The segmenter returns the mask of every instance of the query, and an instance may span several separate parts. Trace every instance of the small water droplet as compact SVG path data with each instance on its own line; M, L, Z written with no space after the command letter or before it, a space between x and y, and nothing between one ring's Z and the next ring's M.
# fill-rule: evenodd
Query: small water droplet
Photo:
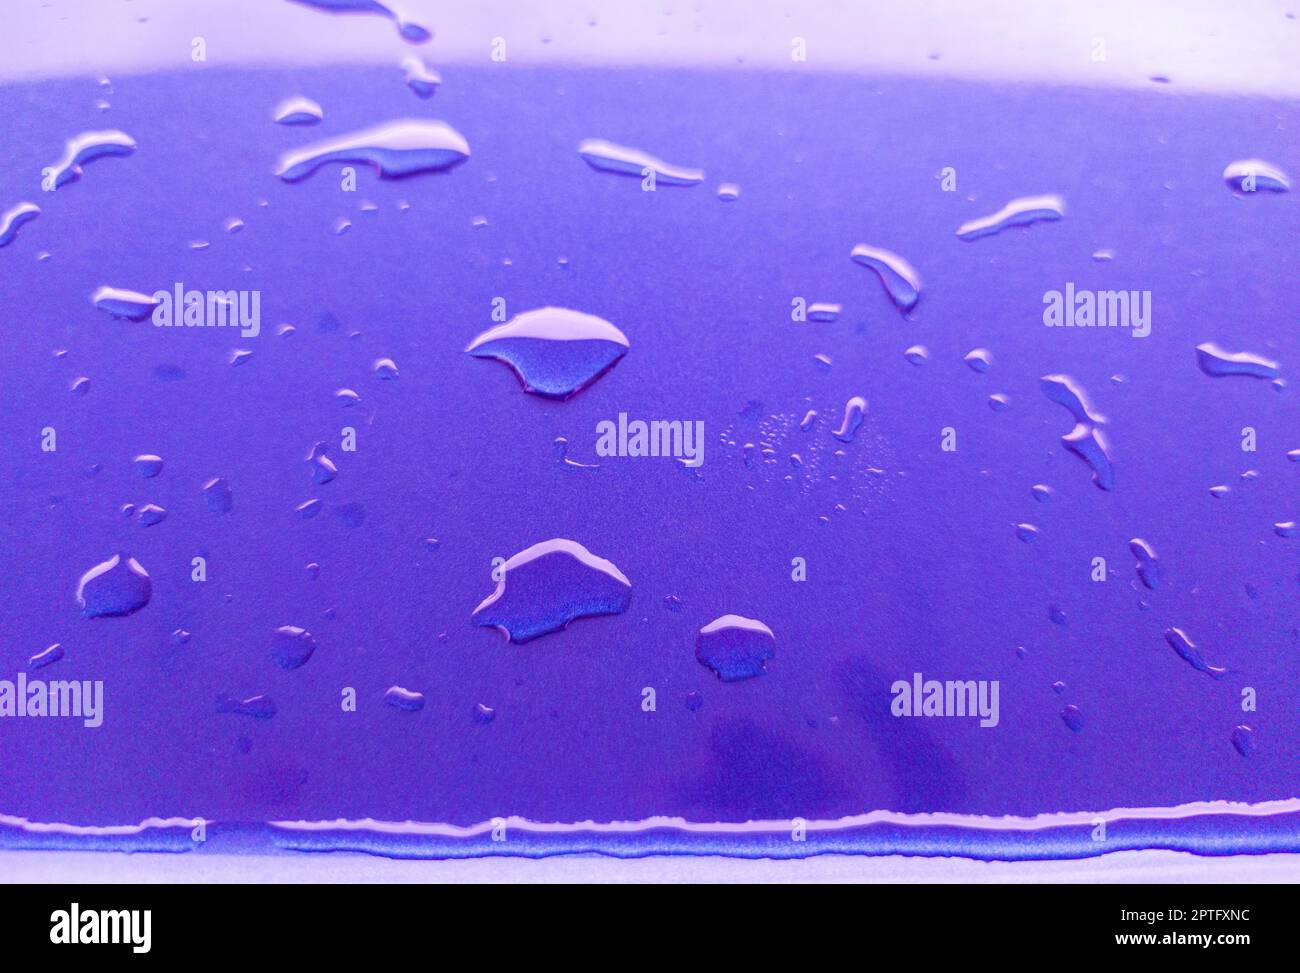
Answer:
M223 477L215 477L204 483L202 490L209 511L215 513L225 513L231 511L233 504L233 495L228 480Z
M151 580L143 566L133 558L119 554L91 568L81 577L76 595L79 606L86 617L112 617L129 615L143 608L149 602L152 592Z
M897 308L904 312L910 311L918 303L922 285L921 278L917 272L904 258L890 251L865 244L857 244L849 254L853 261L874 271Z
M91 299L95 306L114 317L135 320L142 320L151 315L160 302L154 297L133 291L104 286L95 291Z
M394 685L385 692L385 701L391 706L403 712L416 712L422 710L424 703L424 695L400 686Z
M1147 588L1153 590L1158 587L1158 558L1152 546L1142 538L1132 538L1129 543L1131 553L1137 560L1136 570L1140 579Z
M311 633L300 627L287 625L277 628L274 634L271 654L275 662L284 669L290 670L299 668L309 660L315 651L317 646Z
M907 361L916 366L921 366L926 364L929 359L929 349L922 345L912 345L904 351L904 355Z
M1176 627L1169 627L1164 633L1166 640L1175 651L1196 670L1207 674L1216 679L1220 678L1227 673L1228 669L1211 666L1207 664L1197 647L1183 631Z
M6 211L0 214L0 247L4 247L16 239L19 228L39 216L41 212L40 207L32 203L24 201L17 204Z
M980 373L984 373L988 371L992 364L992 356L991 352L984 348L976 348L965 354L963 361L974 371Z
M717 189L717 195L719 199L725 202L731 202L735 201L739 198L741 191L739 186L734 183L721 183Z
M1061 711L1061 717L1070 730L1076 732L1081 732L1084 727L1084 719L1082 711L1076 705L1068 705Z
M613 366L630 348L628 340L613 324L597 316L563 308L548 307L521 313L510 320L479 335L464 349L471 355L505 362L513 369L527 392L551 398L566 399L591 384Z
M1245 724L1234 727L1231 736L1231 741L1234 747L1242 757L1249 757L1255 750L1254 734L1252 728Z

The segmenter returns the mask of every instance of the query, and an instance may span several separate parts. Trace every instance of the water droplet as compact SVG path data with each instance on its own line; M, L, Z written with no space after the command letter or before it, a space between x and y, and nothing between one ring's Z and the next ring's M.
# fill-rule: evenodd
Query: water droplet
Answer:
M164 463L162 457L152 454L142 454L135 457L133 461L135 470L140 477L151 478L158 476L162 471Z
M1131 553L1137 560L1136 569L1140 579L1147 588L1154 590L1158 585L1158 558L1152 546L1141 538L1132 538L1129 543Z
M338 473L337 467L326 454L328 447L327 443L319 442L313 448L309 454L307 462L311 465L313 480L318 484L326 484L335 479Z
M564 437L557 437L553 443L553 452L559 465L568 470L591 471L599 468L599 464L586 464L568 458L568 440Z
M379 358L372 365L372 371L380 380L393 380L399 377L398 369L394 361L390 358Z
M353 529L360 527L364 523L366 516L366 508L361 502L349 502L338 506L334 511L335 518L346 528Z
M1063 681L1057 681L1052 684L1053 691L1059 695L1064 693L1067 687Z
M814 359L820 371L829 371L833 364L832 359L827 355L823 353L814 354Z
M1095 426L1085 423L1078 423L1070 433L1062 437L1062 444L1089 465L1093 472L1092 480L1101 489L1109 491L1114 488L1115 477L1107 443L1103 433Z
M1014 526L1019 539L1026 543L1031 543L1037 540L1039 536L1039 528L1032 524L1028 523L1021 523Z
M223 713L243 715L258 719L269 719L275 716L277 712L276 704L269 696L259 695L244 699L236 699L228 695L222 694L217 699L217 712Z
M1114 251L1110 249L1098 249L1092 253L1092 259L1096 262L1111 262L1114 258Z
M137 515L138 522L141 527L147 527L152 526L161 522L166 518L167 514L166 510L158 505L149 503L138 508Z
M495 709L484 704L480 703L475 705L473 712L473 719L476 724L483 725L489 724L494 720L496 713Z
M1068 705L1061 711L1061 717L1069 729L1075 732L1080 732L1084 727L1084 718L1081 710L1076 705Z
M1051 621L1060 626L1068 626L1068 617L1065 611L1058 605L1053 604L1049 606L1048 614Z
M1049 486L1044 484L1036 484L1031 487L1031 492L1035 500L1041 503L1049 503L1053 499L1054 493L1053 489Z
M840 428L832 434L843 442L851 442L856 432L863 420L868 407L866 400L860 396L853 396L846 404Z
M295 511L301 519L311 519L318 515L323 507L322 501L318 499L310 499L296 506Z
M1065 208L1063 199L1055 194L1015 198L995 214L963 223L957 230L957 237L969 241L996 234L1007 228L1025 226L1041 221L1058 221L1063 218Z
M687 709L691 712L697 712L702 706L703 702L703 698L701 693L697 691L691 691L686 694L684 702Z
M625 611L631 599L631 583L612 562L593 555L582 545L567 539L553 539L532 546L516 554L504 563L498 587L473 612L473 622L479 626L499 627L510 642L521 643L564 628L575 619L596 615L617 614Z
M424 707L424 698L423 694L394 685L385 692L385 702L397 709L406 712L418 712Z
M115 130L84 132L67 142L63 157L52 166L52 184L55 189L80 178L83 173L83 166L98 158L108 156L128 156L136 150L136 143L126 133Z
M80 396L86 395L90 389L90 381L88 377L82 376L76 378L71 382L69 387L71 392L75 395Z
M928 362L929 356L929 349L922 345L912 345L904 351L904 355L907 361L916 366L924 365Z
M1261 190L1278 193L1287 192L1289 188L1289 181L1285 173L1279 168L1263 160L1257 159L1245 159L1232 162L1223 171L1223 181L1235 192L1248 195Z
M1230 491L1230 487L1223 485L1217 485L1210 488L1209 493L1216 498L1221 498L1227 495Z
M664 600L666 608L675 613L680 613L684 606L682 599L675 595L669 594Z
M1199 366L1205 374L1215 377L1239 375L1268 379L1276 378L1279 373L1276 362L1248 352L1230 353L1211 341L1196 346Z
M289 670L299 668L309 660L316 649L317 645L311 633L300 627L286 625L278 628L273 635L272 656L275 662L284 669Z
M562 308L548 307L521 313L505 323L480 334L464 349L471 355L503 361L515 371L525 391L546 397L564 399L587 387L615 364L629 349L628 339L611 323L597 316Z
M1249 757L1255 750L1255 743L1253 729L1247 725L1238 725L1232 730L1231 741L1234 747L1242 757Z
M216 477L207 481L202 488L208 510L214 513L225 513L231 511L233 504L233 495L228 480L223 477Z
M991 409L995 411L1004 411L1010 407L1010 398L1006 394L1000 393L995 393L989 397L988 403Z
M1098 413L1090 403L1085 392L1069 375L1044 375L1040 379L1040 388L1048 399L1066 408L1078 423L1096 424L1105 423L1105 417Z
M358 393L351 389L343 388L338 390L334 393L336 400L344 407L352 407L360 402L360 397Z
M412 55L404 59L401 65L405 73L406 84L420 99L427 99L433 96L442 82L441 75L435 70L428 68L419 57Z
M890 251L859 243L851 252L850 256L853 261L874 271L896 306L903 312L910 311L919 300L922 284L919 274L904 258Z
M642 178L646 169L654 173L656 185L689 186L698 184L705 179L704 170L678 166L663 161L639 149L619 145L600 139L585 139L578 145L578 153L593 169Z
M417 173L447 170L465 161L470 155L469 145L460 133L441 121L408 119L383 124L367 129L320 141L286 153L281 158L276 174L287 182L302 181L321 166L328 163L367 163L375 167L382 178L404 177Z
M295 96L284 100L274 110L273 117L275 122L282 125L297 126L305 126L318 124L323 118L323 111L320 105L313 100L302 96Z
M1279 536L1285 538L1290 538L1300 536L1300 522L1294 521L1287 521L1274 524L1275 533Z
M1169 627L1164 633L1166 640L1175 651L1196 670L1207 674L1214 678L1220 678L1227 673L1227 669L1208 665L1195 645L1181 629L1174 627Z
M826 302L817 302L809 305L807 313L808 320L818 322L835 322L842 312L842 304Z
M232 366L236 367L245 363L253 356L253 351L246 349L233 349L228 356L228 363Z
M60 643L56 643L30 657L28 661L28 668L34 670L42 668L62 659L65 653Z
M129 615L148 605L153 588L148 574L135 558L120 554L91 568L81 577L76 595L79 606L86 617L111 617Z
M984 373L988 371L992 364L992 354L987 349L981 348L976 348L967 353L962 360L974 371L980 373Z
M806 413L800 423L800 428L803 432L807 432L811 430L815 424L818 414L816 410L809 409Z
M731 202L735 201L739 198L741 191L739 186L734 183L723 183L718 186L717 191L717 195L719 199L725 202Z
M723 681L736 681L761 675L766 672L766 661L774 656L775 639L770 629L762 622L736 615L724 615L700 629L697 637L695 654L698 661L710 669Z
M154 297L137 292L105 286L102 286L95 291L91 299L95 306L114 317L135 320L142 320L151 315L160 302Z
M417 44L426 42L433 36L431 30L417 23L405 20L397 13L379 0L295 0L295 2L332 14L347 13L368 13L380 15L392 21L401 37L409 43Z
M0 247L4 247L16 239L19 228L39 216L41 211L37 205L25 201L17 204L6 211L0 214Z

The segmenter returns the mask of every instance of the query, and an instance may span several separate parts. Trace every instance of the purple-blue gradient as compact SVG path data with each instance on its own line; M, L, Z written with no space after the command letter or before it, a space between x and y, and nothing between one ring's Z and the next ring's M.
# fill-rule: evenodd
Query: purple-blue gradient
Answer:
M91 75L0 86L0 210L29 199L44 211L0 251L0 444L0 680L56 641L66 652L40 678L104 680L104 721L0 718L0 815L75 825L132 825L149 818L205 818L237 837L269 821L363 819L473 825L499 817L544 822L831 820L878 811L1019 816L1299 798L1300 540L1272 527L1300 517L1300 409L1297 399L1300 204L1295 193L1232 194L1220 177L1230 160L1256 156L1300 172L1296 102L1255 97L837 75L657 68L455 67L431 101L418 101L393 67L210 68L115 76L105 97ZM1086 821L1047 836L910 823L816 838L812 850L1063 857L1136 846L1212 851L1300 850L1296 809L1272 817L1141 820L1098 849ZM472 610L493 591L492 562L551 538L572 538L631 580L631 606L519 645L471 622ZM500 296L512 314L552 304L602 316L628 336L627 356L566 402L526 394L509 367L464 354ZM336 165L292 186L273 175L279 153L307 142L401 117L438 117L466 136L472 156L454 171L386 181L360 166L356 193L341 192ZM261 290L260 336L110 318L89 301L101 284L149 292L185 287ZM595 425L618 416L704 421L706 457L696 472L669 458L597 458ZM1042 295L1065 286L1151 291L1152 333L1044 328ZM1000 681L1000 724L890 716L892 682L929 678ZM512 846L520 855L560 850L791 854L803 850L725 830L690 839L650 830ZM1116 486L1105 492L1060 441L1074 420L1038 388L1041 375L1070 374L1107 418ZM776 638L763 675L724 683L694 657L698 629L728 613L761 620ZM127 618L83 618L74 599L80 575L119 552L138 559L153 581L149 605ZM583 138L606 138L709 173L704 185L641 192L638 180L592 170L575 151ZM137 152L89 163L81 180L42 194L38 178L72 135L98 127L129 132ZM905 317L849 251L863 242L906 256L925 280L919 304ZM956 226L1039 192L1065 197L1065 219L962 242ZM1194 348L1205 340L1275 358L1290 386L1200 371ZM398 855L512 852L312 833L276 847L347 847ZM293 93L320 101L326 118L314 129L272 125L270 109ZM302 667L284 670L272 654L280 626L309 629L318 647ZM357 452L330 451L339 476L318 485L305 456L354 426ZM1159 551L1159 588L1142 587L1128 543L1138 536ZM1223 679L1196 670L1165 641L1168 627L1184 630ZM836 322L792 322L791 298L844 304ZM274 699L271 719L218 711L218 697ZM831 436L853 395L870 404L852 443ZM146 529L119 511L123 503L162 505L167 519ZM202 484L226 477L234 507L210 512ZM414 713L384 704L393 684L425 695ZM0 845L51 844L9 820ZM157 478L140 478L131 461L144 452L165 459ZM558 436L594 471L565 468L552 447ZM770 442L779 463L745 462L746 443ZM1235 726L1250 725L1257 747L1244 758L1231 743ZM962 361L977 346L993 353L982 375ZM371 367L391 357L401 377L380 382ZM207 558L208 581L190 581L192 557ZM131 840L112 836L68 843L115 848ZM931 352L918 368L902 352L918 342ZM937 174L950 165L960 189L943 193ZM42 428L57 430L57 452L40 451ZM1078 733L1061 719L1067 704L1084 714ZM740 184L735 203L717 199L721 181ZM324 510L306 520L294 508L315 497ZM1255 428L1259 451L1241 451L1244 426ZM1256 691L1259 710L1242 713L1242 688ZM956 429L957 451L939 449L944 427Z

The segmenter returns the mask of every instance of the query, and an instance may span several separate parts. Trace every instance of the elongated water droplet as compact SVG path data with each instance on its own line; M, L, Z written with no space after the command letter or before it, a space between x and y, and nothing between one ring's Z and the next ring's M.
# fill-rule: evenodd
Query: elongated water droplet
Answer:
M417 23L405 20L394 10L378 0L295 0L297 3L330 13L369 13L385 17L393 22L401 37L410 43L417 44L427 42L433 35L430 29Z
M36 218L42 212L36 204L24 201L17 204L6 211L0 214L0 247L6 246L16 238L20 227Z
M1131 553L1137 560L1136 569L1140 579L1147 588L1153 590L1158 587L1158 558L1152 546L1141 538L1132 538L1129 543Z
M269 696L259 695L243 699L237 699L228 695L222 694L217 698L217 709L218 713L243 715L258 719L269 719L275 716L277 712L276 704Z
M1214 342L1206 342L1196 346L1199 366L1204 373L1213 377L1241 375L1270 380L1279 376L1278 363L1248 352L1229 353Z
M1076 705L1067 705L1062 711L1061 716L1067 727L1072 731L1077 732L1081 732L1084 727L1084 719L1082 711Z
M565 399L591 384L626 354L630 346L628 340L618 328L600 317L564 308L548 307L521 313L505 323L480 334L464 349L472 356L503 361L515 371L525 391L551 398Z
M919 300L922 284L919 274L904 258L890 251L865 244L857 244L850 253L852 261L869 268L875 272L895 305L903 312L910 311Z
M819 322L835 322L842 312L842 304L826 302L817 302L809 305L807 313L808 320Z
M1254 734L1252 728L1245 724L1234 727L1231 736L1231 741L1234 747L1242 757L1249 757L1255 750Z
M1286 175L1280 168L1260 159L1244 159L1229 163L1223 173L1223 179L1230 189L1240 194L1249 194L1260 191L1281 193L1289 191L1289 181Z
M56 643L30 657L28 661L28 668L33 670L42 668L62 659L65 653L60 643Z
M1195 669L1217 679L1225 675L1228 670L1207 664L1197 647L1183 631L1176 627L1169 627L1164 634L1166 639L1170 646L1174 648L1178 655L1191 665Z
M853 396L846 404L840 428L834 431L835 437L845 442L851 442L857 430L863 421L868 405L865 399L860 396Z
M511 642L522 643L563 628L577 618L624 612L631 600L631 583L613 563L592 554L579 543L565 539L553 539L532 546L516 554L504 563L498 587L472 612L475 625L499 627Z
M766 662L774 656L775 639L771 630L760 621L732 614L719 617L699 630L695 650L697 660L716 674L720 680L731 682L762 675L766 672Z
M1059 195L1045 195L1015 198L995 214L966 222L957 229L957 237L969 241L996 234L1007 228L1025 226L1042 221L1059 221L1064 215L1064 201Z
M623 146L600 139L585 139L578 146L578 153L593 169L643 178L647 169L654 173L656 185L689 186L698 184L704 180L706 174L703 170L670 164L639 149Z
M1062 437L1062 443L1066 448L1085 461L1093 471L1093 481L1099 488L1109 491L1114 488L1114 472L1105 436L1097 427L1086 423L1078 423L1070 433Z
M87 131L67 141L63 157L52 166L49 182L55 189L80 178L83 173L83 166L96 159L107 156L128 156L136 150L136 143L128 134L117 130Z
M91 299L96 307L114 317L135 320L142 320L151 315L160 302L152 296L124 289L102 286L95 291Z
M129 556L119 554L91 568L81 577L76 595L79 606L86 617L109 617L130 615L144 607L151 597L152 585L148 574L140 563Z
M408 119L391 122L318 142L286 153L280 159L276 174L289 183L301 181L323 165L330 163L366 163L374 166L382 178L404 177L417 173L447 170L465 161L471 155L468 143L459 132L441 121Z

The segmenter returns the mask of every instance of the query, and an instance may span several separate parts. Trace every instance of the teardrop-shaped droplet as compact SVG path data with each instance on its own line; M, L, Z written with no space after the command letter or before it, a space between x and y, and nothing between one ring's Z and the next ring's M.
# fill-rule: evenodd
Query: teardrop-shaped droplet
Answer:
M919 274L904 258L890 251L865 244L859 244L852 249L850 257L853 261L869 268L875 272L893 302L903 312L910 311L919 300L922 284Z
M128 556L119 554L93 567L81 577L76 595L79 606L86 617L109 617L130 615L147 605L152 593L152 585L149 575L138 561Z
M479 335L465 349L470 355L504 361L514 370L526 391L546 397L564 399L590 385L628 352L629 342L619 329L600 317L564 308L549 307L521 313L510 320Z

